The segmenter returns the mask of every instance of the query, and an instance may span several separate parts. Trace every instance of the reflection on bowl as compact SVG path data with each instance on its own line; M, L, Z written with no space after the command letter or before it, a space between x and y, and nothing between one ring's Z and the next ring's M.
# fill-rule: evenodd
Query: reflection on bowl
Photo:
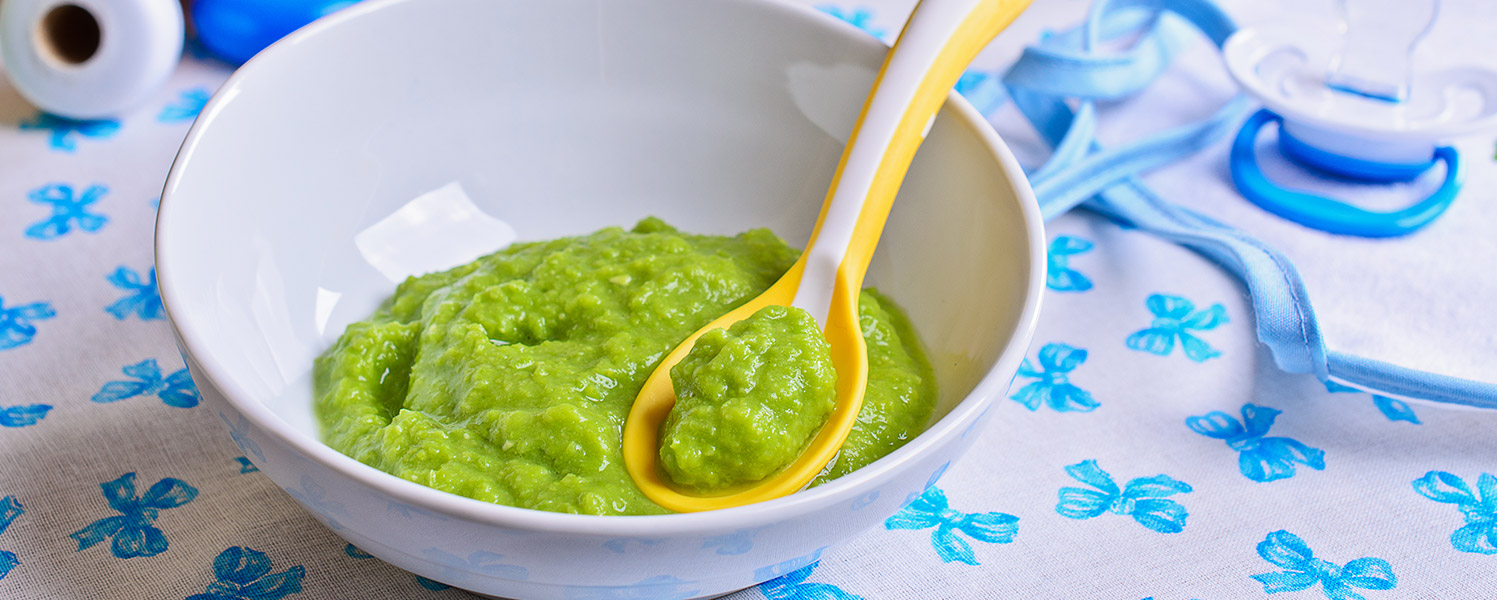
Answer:
M857 30L820 13L767 0L638 0L521 2L517 0L389 0L358 5L289 37L242 67L211 101L185 142L164 193L157 231L157 263L163 299L206 406L219 414L235 441L261 470L330 528L363 550L419 575L473 591L513 598L687 598L722 594L787 573L817 560L827 549L881 522L925 489L971 442L995 396L1004 391L1030 338L1043 285L1043 237L1036 207L1017 164L980 116L953 94L916 159L869 272L869 281L901 303L928 348L942 390L933 425L903 448L846 478L779 500L721 511L648 517L598 517L548 513L483 503L427 488L369 468L320 444L310 401L311 361L352 322L370 314L404 276L457 265L511 242L583 233L655 215L690 232L730 234L761 225L802 245L885 48Z

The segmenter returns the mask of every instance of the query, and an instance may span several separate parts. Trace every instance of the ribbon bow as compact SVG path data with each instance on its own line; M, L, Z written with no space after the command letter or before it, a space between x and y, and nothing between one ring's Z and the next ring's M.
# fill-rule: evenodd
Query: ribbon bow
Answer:
M52 213L48 218L27 228L24 235L35 239L48 240L57 238L71 231L74 223L83 231L96 232L108 222L107 217L89 211L89 207L97 202L107 193L107 188L97 185L90 186L77 196L72 186L63 184L50 184L28 192L28 199L35 203L52 205Z
M850 594L835 585L823 583L805 583L818 563L813 563L782 576L759 585L760 590L768 600L863 600L862 597Z
M12 496L7 496L0 500L0 534L3 534L14 520L24 513L22 505ZM17 555L10 551L0 550L0 579L4 578L13 568L19 565L19 561Z
M54 318L57 315L49 303L39 302L8 308L4 308L4 299L0 296L0 350L14 348L30 342L37 332L32 322Z
M1431 471L1413 483L1414 489L1421 495L1437 502L1457 505L1467 523L1450 535L1451 544L1459 551L1483 554L1497 554L1497 476L1484 472L1477 478L1477 487L1480 492L1480 497L1459 477L1444 471Z
M1094 246L1090 241L1073 236L1061 235L1051 242L1047 254L1047 287L1053 290L1081 292L1092 289L1093 285L1090 279L1081 273L1069 267L1069 260L1071 256L1091 251Z
M1010 397L1032 411L1039 409L1040 404L1047 404L1057 412L1089 412L1099 405L1088 392L1069 382L1067 374L1086 361L1088 351L1060 343L1050 343L1041 348L1037 357L1041 369L1036 369L1026 357L1018 370L1018 376L1036 378Z
M65 152L72 152L77 149L73 134L77 133L85 137L100 139L111 137L120 129L120 122L112 119L90 120L74 120L43 112L30 119L19 122L19 129L23 131L31 130L50 131L49 145L52 149Z
M1194 303L1183 297L1153 294L1146 301L1146 305L1155 318L1150 326L1129 336L1126 341L1127 347L1167 357L1173 350L1176 338L1180 341L1183 353L1192 361L1201 362L1221 355L1220 351L1215 350L1205 341L1188 332L1211 330L1229 321L1222 304L1214 304L1208 309L1196 312Z
M1239 469L1243 475L1255 481L1265 482L1292 477L1296 473L1295 462L1317 470L1325 469L1324 452L1287 437L1265 437L1281 411L1248 403L1241 408L1242 422L1221 411L1214 411L1203 416L1186 418L1188 428L1204 436L1225 441L1228 447L1239 452Z
M932 543L939 557L945 562L961 562L971 565L978 565L971 545L957 534L960 533L979 541L990 543L1011 543L1016 536L1018 529L1018 517L1000 512L966 513L949 508L949 503L943 491L935 487L931 487L914 501L885 522L886 529L909 529L916 530L934 527Z
M121 321L125 319L133 312L145 321L164 318L163 305L158 293L156 276L154 267L149 269L147 277L143 280L138 273L131 269L122 266L107 277L108 281L117 288L132 292L104 309Z
M1383 590L1395 588L1397 580L1389 563L1381 558L1359 558L1342 566L1317 558L1301 538L1283 529L1269 534L1257 547L1258 554L1267 561L1284 569L1278 572L1258 574L1251 576L1263 584L1264 592L1269 594L1305 590L1320 582L1324 595L1331 600L1365 600L1365 597L1352 589Z
M160 511L186 504L198 496L198 490L178 479L165 478L152 485L144 495L137 497L135 489L135 473L130 472L112 481L99 484L109 506L122 514L97 520L69 536L79 541L78 552L89 548L107 539L111 539L111 550L117 558L127 558L156 555L168 549L168 541L163 532L153 525Z
M107 403L140 396L158 396L166 405L182 408L190 408L199 404L200 396L187 370L182 368L163 378L161 369L154 359L148 359L144 361L124 367L121 372L136 379L132 381L109 381L90 400L97 403Z
M214 559L214 573L217 581L207 587L206 592L189 596L184 600L279 600L289 595L302 592L301 583L305 575L305 568L299 564L279 573L271 574L272 562L264 552L242 547L229 547Z
M1121 490L1109 474L1098 466L1095 460L1089 459L1064 468L1072 478L1092 486L1095 490L1076 487L1064 487L1059 492L1059 500L1056 509L1060 515L1074 519L1091 519L1108 512L1128 516L1147 528L1163 533L1179 533L1185 527L1188 512L1182 504L1165 498L1169 496L1194 491L1190 485L1162 474L1132 479Z

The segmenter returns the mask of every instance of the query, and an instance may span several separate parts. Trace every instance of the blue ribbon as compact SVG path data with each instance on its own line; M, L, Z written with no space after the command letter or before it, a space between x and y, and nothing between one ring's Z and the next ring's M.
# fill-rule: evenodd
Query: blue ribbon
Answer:
M1328 350L1302 278L1287 257L1265 243L1220 222L1160 198L1142 183L1138 175L1176 162L1222 139L1244 120L1254 104L1244 95L1235 96L1205 120L1175 128L1110 150L1096 142L1096 100L1120 99L1138 93L1162 73L1184 42L1188 23L1219 47L1238 29L1232 19L1208 0L1096 0L1081 27L1047 35L1004 74L1004 82L1015 105L1054 149L1048 161L1029 175L1046 220L1080 206L1194 250L1236 275L1247 287L1253 303L1258 339L1268 346L1278 367L1290 373L1313 373L1318 379L1391 395L1497 409L1497 385L1426 372ZM1103 53L1100 44L1129 34L1137 40L1125 52ZM1075 111L1066 100L1079 101Z

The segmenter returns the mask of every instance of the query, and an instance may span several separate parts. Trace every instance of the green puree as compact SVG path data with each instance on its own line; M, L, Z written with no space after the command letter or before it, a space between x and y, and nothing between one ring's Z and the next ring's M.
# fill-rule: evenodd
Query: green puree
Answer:
M430 487L489 502L551 511L606 515L667 513L641 494L624 469L620 450L622 425L641 385L664 354L701 326L762 292L792 264L799 253L765 229L752 230L733 237L684 234L652 217L630 229L609 228L584 236L518 244L451 270L407 279L370 319L350 325L334 346L315 361L314 408L328 445L371 466ZM860 300L860 317L868 347L870 372L863 410L834 464L818 481L838 477L868 464L905 443L925 427L935 402L935 381L908 323L890 301L867 289ZM745 429L714 439L725 446L748 447Z
M660 455L662 466L675 483L700 490L716 490L737 484L759 481L794 461L823 425L835 406L836 376L830 357L830 347L813 317L803 309L769 305L725 330L716 328L700 336L690 352L670 371L677 401L662 429Z

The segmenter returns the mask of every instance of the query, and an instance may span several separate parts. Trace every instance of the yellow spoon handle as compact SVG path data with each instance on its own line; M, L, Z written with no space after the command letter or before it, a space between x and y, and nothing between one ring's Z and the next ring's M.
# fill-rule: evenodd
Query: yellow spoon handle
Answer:
M773 499L801 490L819 474L839 451L860 411L867 379L866 347L857 318L861 282L900 184L934 117L962 72L979 51L1028 6L1029 0L922 0L887 56L842 157L806 251L781 279L764 293L705 326L668 354L645 382L622 430L625 468L642 492L661 506L680 512L720 509ZM676 401L668 370L685 356L699 335L714 328L726 327L771 304L790 304L808 311L823 326L837 375L835 410L799 457L779 473L764 481L708 495L684 493L671 487L656 465L659 429Z
M917 5L885 61L854 128L805 251L805 269L793 304L809 312L823 326L834 297L843 289L856 295L894 200L914 156L948 94L974 57L1027 7L1030 0L924 0Z

